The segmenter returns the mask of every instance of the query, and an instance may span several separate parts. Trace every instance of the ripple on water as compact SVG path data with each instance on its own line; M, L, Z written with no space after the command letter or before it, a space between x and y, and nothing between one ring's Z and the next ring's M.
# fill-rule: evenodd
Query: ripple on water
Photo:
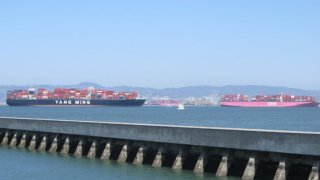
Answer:
M0 175L2 179L22 179L43 180L44 178L48 180L55 179L70 179L85 180L93 178L97 180L108 179L112 179L123 180L127 179L134 180L147 180L151 179L155 180L170 179L214 179L218 180L223 179L234 180L239 178L216 178L211 174L197 175L190 171L185 170L181 171L175 171L168 168L154 168L149 165L145 165L137 166L125 163L121 164L110 160L105 161L98 159L90 159L85 157L77 158L70 155L64 156L66 155L44 153L40 153L36 151L31 151L23 149L4 147L0 147L0 156L2 157L0 165Z

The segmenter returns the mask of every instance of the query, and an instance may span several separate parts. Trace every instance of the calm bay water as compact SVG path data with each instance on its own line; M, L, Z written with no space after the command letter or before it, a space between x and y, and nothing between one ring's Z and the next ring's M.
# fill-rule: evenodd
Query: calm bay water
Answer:
M179 111L175 108L157 107L125 108L91 107L0 107L0 117L24 117L56 119L84 120L89 121L125 122L134 123L162 124L179 125L242 128L269 129L284 130L307 131L315 131L320 132L320 108L232 108L210 107L188 107L183 111ZM62 156L55 154L33 152L23 149L0 147L0 155L1 159L0 168L0 175L1 179L77 179L130 179L132 180L149 179L237 179L229 177L227 178L216 178L211 174L206 174L202 176L197 176L191 171L174 171L168 168L153 168L147 165L141 166L136 166L129 164L119 164L113 161L103 161L96 159L92 160L84 157L80 158L76 158L72 156Z
M71 156L63 156L56 154L34 152L23 149L4 147L0 147L0 154L1 158L0 169L0 175L1 179L17 179L40 180L46 179L46 180L69 179L86 180L90 179L101 180L109 179L122 180L130 179L131 180L147 180L151 179L155 180L170 179L179 179L183 180L192 179L214 179L218 180L222 179L233 180L237 179L230 177L226 178L216 178L211 174L206 174L203 176L197 176L191 171L174 171L168 168L154 168L148 165L136 166L129 164L120 164L115 161L104 161L97 159L89 159L85 157L78 158Z

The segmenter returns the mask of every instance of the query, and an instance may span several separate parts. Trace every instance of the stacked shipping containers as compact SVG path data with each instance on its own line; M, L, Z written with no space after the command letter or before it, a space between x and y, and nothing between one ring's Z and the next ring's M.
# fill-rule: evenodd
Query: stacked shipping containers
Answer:
M59 88L55 88L52 93L48 89L39 88L37 93L31 96L34 98L30 98L28 91L24 90L18 90L8 91L7 94L7 99L40 99L38 100L53 99L66 100L73 99L78 100L82 99L103 100L125 100L136 99L138 95L136 92L116 92L105 90L85 89L79 90L81 89L73 89Z
M316 100L314 97L308 96L292 96L284 94L285 95L257 95L252 97L251 100L253 102L281 102L281 98L283 102L316 102ZM225 95L221 97L221 102L247 102L248 100L248 96L244 95L237 95L233 94L235 95Z
M221 99L222 102L247 102L248 100L248 96L246 95L236 94L238 95L224 95Z

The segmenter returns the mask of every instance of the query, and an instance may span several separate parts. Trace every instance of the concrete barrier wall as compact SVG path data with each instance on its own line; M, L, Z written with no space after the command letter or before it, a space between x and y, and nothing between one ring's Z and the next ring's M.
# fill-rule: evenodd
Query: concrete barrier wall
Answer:
M320 133L310 132L276 131L245 129L217 128L181 126L154 125L144 124L117 123L105 122L72 121L68 120L33 119L23 118L12 118L2 117L0 120L0 128L5 129L44 132L62 134L78 135L132 140L189 145L222 148L227 148L243 150L260 151L280 153L308 155L320 156Z

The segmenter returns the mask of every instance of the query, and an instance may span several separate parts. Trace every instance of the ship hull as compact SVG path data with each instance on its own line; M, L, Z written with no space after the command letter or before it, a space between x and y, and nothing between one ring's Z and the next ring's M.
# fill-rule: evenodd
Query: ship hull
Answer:
M319 103L317 102L221 102L220 106L221 105L223 107L318 107L319 105Z
M146 99L134 99L130 100L7 100L6 103L10 106L104 106L119 107L123 106L128 107L137 107L141 106L145 103Z

